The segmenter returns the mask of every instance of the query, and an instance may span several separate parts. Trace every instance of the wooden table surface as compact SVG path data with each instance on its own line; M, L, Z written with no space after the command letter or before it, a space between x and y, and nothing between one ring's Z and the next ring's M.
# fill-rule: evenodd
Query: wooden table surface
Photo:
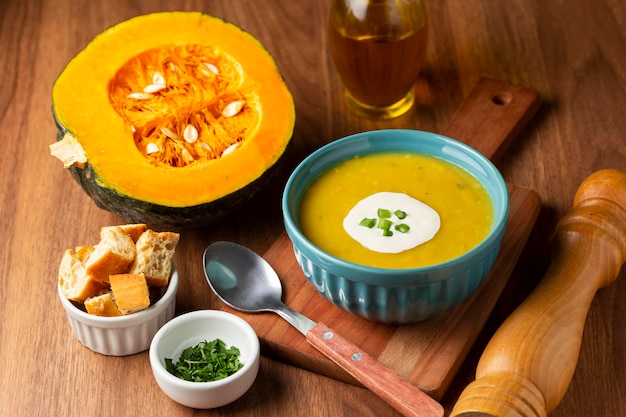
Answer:
M448 412L473 376L478 358L494 330L541 278L550 259L548 240L558 220L570 209L577 186L588 174L603 168L626 169L626 2L615 0L572 0L565 2L538 0L485 1L477 0L426 0L431 25L426 63L415 89L419 102L409 114L390 121L363 120L349 113L343 103L340 83L329 58L326 30L330 1L183 0L84 1L74 0L1 0L0 5L0 145L3 157L0 166L0 247L0 414L37 416L188 415L231 416L394 416L398 413L368 391L263 357L257 382L241 400L217 410L197 411L175 404L160 391L153 378L146 353L121 358L100 356L83 347L73 336L56 293L57 270L63 249L97 241L100 227L124 222L121 218L97 208L50 153L47 146L56 139L50 100L52 84L66 63L103 29L136 15L165 10L198 10L230 20L256 36L271 51L294 97L297 111L293 163L323 144L346 135L371 129L398 128L443 131L464 97L483 76L537 89L543 99L540 111L497 165L508 182L537 190L543 207L522 257L488 323L442 401ZM597 292L588 316L578 365L569 389L553 416L617 417L626 415L626 275L623 271L614 284ZM182 274L176 312L220 307L204 281L200 258L205 245L217 240L235 240L263 254L283 230L279 207L280 183L256 196L243 210L237 221L228 218L214 226L183 232L175 259Z

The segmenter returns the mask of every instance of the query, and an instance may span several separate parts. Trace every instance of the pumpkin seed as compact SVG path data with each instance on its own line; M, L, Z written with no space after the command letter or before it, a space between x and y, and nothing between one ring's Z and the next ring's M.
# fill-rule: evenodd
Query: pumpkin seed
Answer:
M183 135L185 141L190 144L195 142L198 138L198 131L193 125L189 124L184 128Z
M181 156L185 162L185 163L189 163L194 161L195 160L193 157L186 148L182 148L180 152Z
M161 127L160 129L162 133L163 133L168 137L172 139L177 140L179 139L179 136L174 132L170 129L166 127Z
M223 157L233 152L239 145L239 143L234 143L226 148L222 153L221 157Z
M155 72L153 75L153 84L164 85L165 87L165 80L161 73L159 72Z
M210 63L204 62L203 65L212 73L216 75L219 74L219 69L214 65Z
M63 162L65 168L75 167L84 168L87 162L87 158L81 145L68 131L61 140L49 145L51 155L54 156Z
M244 101L234 101L225 106L223 110L222 111L222 116L229 118L234 116L240 112L243 107L244 103Z
M151 154L159 151L159 146L153 143L149 143L146 148L146 154L150 155Z
M150 98L151 97L150 94L148 94L144 92L133 92L128 95L127 98L139 100L145 100Z
M163 84L151 84L147 86L143 89L144 94L145 93L153 93L157 92L166 88L167 87Z
M200 146L204 149L209 152L211 151L211 147L206 143L205 142L201 142Z

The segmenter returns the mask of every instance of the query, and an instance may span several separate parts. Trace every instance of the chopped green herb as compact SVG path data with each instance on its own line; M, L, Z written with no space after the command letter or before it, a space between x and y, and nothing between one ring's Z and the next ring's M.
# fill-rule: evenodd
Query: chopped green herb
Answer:
M379 229L388 230L390 229L392 225L392 221L389 220L385 218L381 218L378 220L378 224L377 226Z
M392 218L391 217L391 213L389 210L385 209L379 208L377 212L379 218L384 219Z
M410 228L407 224L403 223L396 225L395 226L395 230L396 230L402 233L407 233L410 229Z
M392 215L390 210L379 208L377 211L377 218L363 218L358 225L370 228L377 224L377 228L382 230L382 236L393 236L392 225L398 231L402 233L407 233L411 228L405 223L398 224L394 226L394 222L390 219ZM399 219L403 219L407 217L407 213L401 210L396 210L392 213Z
M205 341L200 343L195 346L186 348L181 354L176 364L169 358L164 358L167 371L177 377L188 381L199 382L206 382L219 380L227 377L233 374L242 368L244 364L239 361L240 350L233 346L227 349L224 342L220 339L216 339L210 342Z
M396 210L394 213L398 219L403 219L407 216L406 212L400 210Z
M360 225L368 228L372 228L376 223L376 219L374 218L363 218L359 224Z

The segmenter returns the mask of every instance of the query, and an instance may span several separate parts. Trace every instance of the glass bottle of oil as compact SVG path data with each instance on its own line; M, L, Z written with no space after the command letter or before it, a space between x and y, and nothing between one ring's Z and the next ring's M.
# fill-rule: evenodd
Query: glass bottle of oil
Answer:
M345 100L348 107L359 116L371 118L390 118L399 116L405 113L412 107L414 100L413 86L417 79L425 57L428 33L427 14L422 0L335 0L331 8L329 19L329 43L331 55L337 72L345 87Z

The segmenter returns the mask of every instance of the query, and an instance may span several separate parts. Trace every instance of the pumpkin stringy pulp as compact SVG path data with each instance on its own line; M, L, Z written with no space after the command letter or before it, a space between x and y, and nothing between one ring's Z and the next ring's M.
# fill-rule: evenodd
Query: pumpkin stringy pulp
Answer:
M255 90L245 85L241 66L225 53L205 45L172 45L146 51L129 60L117 73L109 85L110 100L113 107L131 127L135 143L140 152L154 164L181 167L191 164L196 161L219 158L233 151L246 137L247 132L254 130L259 118Z

